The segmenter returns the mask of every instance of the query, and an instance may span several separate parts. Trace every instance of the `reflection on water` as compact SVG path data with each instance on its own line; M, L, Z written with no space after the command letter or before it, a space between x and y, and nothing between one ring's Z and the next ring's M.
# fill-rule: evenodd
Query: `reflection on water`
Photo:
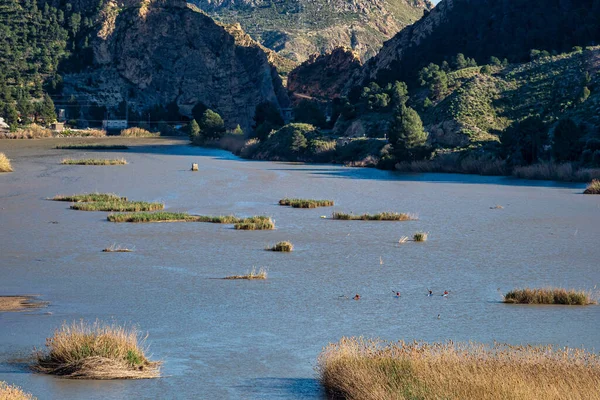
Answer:
M142 145L118 152L54 150L52 141L0 142L17 172L0 176L0 294L41 293L52 314L0 313L0 379L20 385L42 399L201 398L270 399L323 397L313 369L322 346L343 336L362 335L387 339L466 340L565 345L600 349L600 307L525 307L500 304L501 294L516 287L554 285L592 290L599 281L600 198L581 195L582 185L519 181L508 178L436 174L404 174L336 166L242 161L223 151L193 148L180 143L168 145ZM164 379L148 381L106 382L69 381L28 373L8 362L28 353L63 322L84 318L134 323L148 333L152 356L164 360ZM269 215L276 221L276 231L239 232L226 225L191 223L159 224L112 224L105 221L106 213L69 211L69 204L43 200L54 195L92 191L114 192L134 199L165 202L167 210L206 214ZM332 221L319 218L334 211L361 213L387 211L418 213L420 221L400 222ZM125 157L130 164L124 167L59 166L61 158L91 156ZM336 200L333 208L301 210L276 205L285 196ZM269 267L268 282L227 281L215 278L244 273L253 267ZM282 240L292 241L296 251L286 254L264 251L264 247ZM430 232L428 242L397 244L400 236L410 236L418 231ZM134 253L104 253L100 250L114 243L136 249ZM193 161L200 164L200 172L188 171ZM361 301L344 299L359 292ZM452 292L448 298L439 296L445 289ZM393 298L394 290L402 291L402 298ZM429 288L438 296L425 296ZM500 204L505 209L489 209Z

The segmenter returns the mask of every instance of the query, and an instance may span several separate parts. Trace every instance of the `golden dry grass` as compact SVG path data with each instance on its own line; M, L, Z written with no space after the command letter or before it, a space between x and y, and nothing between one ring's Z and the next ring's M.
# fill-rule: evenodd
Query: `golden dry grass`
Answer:
M13 172L13 170L9 159L8 159L4 153L0 153L0 173L5 172Z
M49 303L45 302L35 301L35 296L0 296L0 312L5 312L22 311L34 308L40 308L45 306Z
M4 135L0 135L0 138L15 139L29 139L40 138L53 137L53 131L36 124L31 124L22 129L20 129L15 132L10 132Z
M580 349L524 346L512 346L501 344L490 346L473 343L441 343L405 342L389 343L378 340L368 340L360 338L343 338L337 343L328 345L319 356L317 369L322 383L328 391L331 398L343 398L349 400L429 400L495 400L500 399L523 400L600 400L600 356Z
M52 337L46 340L47 351L35 353L36 362L33 368L39 372L63 376L67 378L86 379L138 379L155 378L160 376L159 363L148 360L144 354L146 350L144 346L145 337L141 338L139 332L134 328L126 328L97 321L91 325L83 322L68 324L64 323L61 328L57 329Z
M131 137L157 137L161 135L159 133L151 132L145 129L137 127L133 127L131 128L125 129L120 132L120 136Z
M6 382L0 381L0 399L5 400L36 400L36 398L30 394L23 391L20 387L12 385L7 384Z
M600 180L595 179L590 182L586 188L584 192L584 194L600 194ZM1 156L0 158L0 165L1 163ZM0 169L1 171L1 166Z
M122 165L126 165L127 163L126 159L120 158L122 159L78 159L80 160L74 159L63 159L60 164L67 165L86 165L101 166Z
M97 193L88 193L73 195L57 195L49 200L57 201L78 202L94 202L117 201L127 201L127 198L110 193Z
M569 290L561 288L546 288L536 289L527 288L523 289L518 289L511 291L504 296L504 302L514 304L547 304L570 305L585 305L596 304L596 301L592 297L591 293L585 291Z
M255 267L245 275L235 275L226 277L223 279L230 280L266 280L267 278L267 272L266 268L262 267L257 272Z

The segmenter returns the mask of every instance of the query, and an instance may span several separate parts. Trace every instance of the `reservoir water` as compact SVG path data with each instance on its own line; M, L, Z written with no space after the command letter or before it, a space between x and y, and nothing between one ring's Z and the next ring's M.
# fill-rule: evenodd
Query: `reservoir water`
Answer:
M11 159L15 173L0 174L0 295L39 294L49 307L25 312L0 313L0 379L22 387L42 399L324 399L314 371L320 349L344 336L378 337L387 340L466 341L547 344L600 350L600 307L520 306L501 304L501 294L514 288L555 286L596 291L600 280L600 196L582 195L584 185L526 181L509 178L440 174L406 174L338 166L246 161L223 151L188 146L186 141L136 139L128 151L54 150L64 140L0 140L0 150ZM145 333L152 357L163 361L163 379L135 381L73 381L35 374L26 369L26 359L63 321L100 320L138 326ZM69 203L47 201L50 196L94 191L116 193L135 200L164 202L167 210L209 215L271 215L278 229L271 231L235 231L232 226L202 223L115 224L106 221L106 213L69 210ZM419 221L399 222L336 221L320 218L335 211L359 213L389 211L417 213ZM335 207L301 211L276 204L283 196L335 200ZM66 166L59 163L64 158L126 158L127 166ZM218 278L247 272L253 267L268 267L268 281L229 281ZM282 240L290 240L296 248L292 254L268 252L263 248ZM428 242L397 244L400 236L411 236L418 231L429 232ZM114 243L136 249L131 253L101 253L102 249ZM189 172L192 163L199 163L199 172ZM394 299L392 291L401 291L403 297ZM348 300L358 292L361 301ZM437 295L426 297L429 288ZM449 297L438 295L449 289Z

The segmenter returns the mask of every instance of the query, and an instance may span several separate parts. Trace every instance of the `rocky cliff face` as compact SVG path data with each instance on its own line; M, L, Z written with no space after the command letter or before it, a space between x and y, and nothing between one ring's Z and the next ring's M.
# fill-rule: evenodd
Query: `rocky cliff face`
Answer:
M291 72L288 77L288 90L297 96L306 98L307 97L330 100L340 96L342 90L350 78L361 66L360 58L356 52L347 48L337 48L330 53L319 56L313 56Z
M217 19L228 23L239 22L246 32L262 44L293 60L303 62L312 54L316 53L320 54L341 46L347 46L355 50L365 59L375 55L384 41L392 37L396 32L420 18L425 10L431 9L432 5L428 0L285 0L278 1L267 0L194 0L194 4Z
M88 103L96 103L114 109L125 99L131 108L142 111L157 105L165 106L175 104L182 115L190 116L195 104L202 103L220 114L229 128L239 124L247 130L251 125L256 105L265 100L287 108L289 101L275 67L270 64L268 55L256 43L239 41L223 27L204 14L187 6L185 2L145 2L120 9L114 4L103 11L103 24L94 43L94 65L81 73L69 74L64 77L65 87L63 91L65 95L75 94L80 98L85 97Z

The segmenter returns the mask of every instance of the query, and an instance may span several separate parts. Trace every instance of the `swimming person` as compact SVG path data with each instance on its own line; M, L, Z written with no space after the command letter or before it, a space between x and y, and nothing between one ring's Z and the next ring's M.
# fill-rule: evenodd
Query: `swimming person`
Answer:
M432 290L428 290L428 296L433 296L433 294Z
M442 296L445 297L447 297L449 293L447 290L445 290Z
M360 296L361 295L357 294L352 298L355 300L360 300Z

